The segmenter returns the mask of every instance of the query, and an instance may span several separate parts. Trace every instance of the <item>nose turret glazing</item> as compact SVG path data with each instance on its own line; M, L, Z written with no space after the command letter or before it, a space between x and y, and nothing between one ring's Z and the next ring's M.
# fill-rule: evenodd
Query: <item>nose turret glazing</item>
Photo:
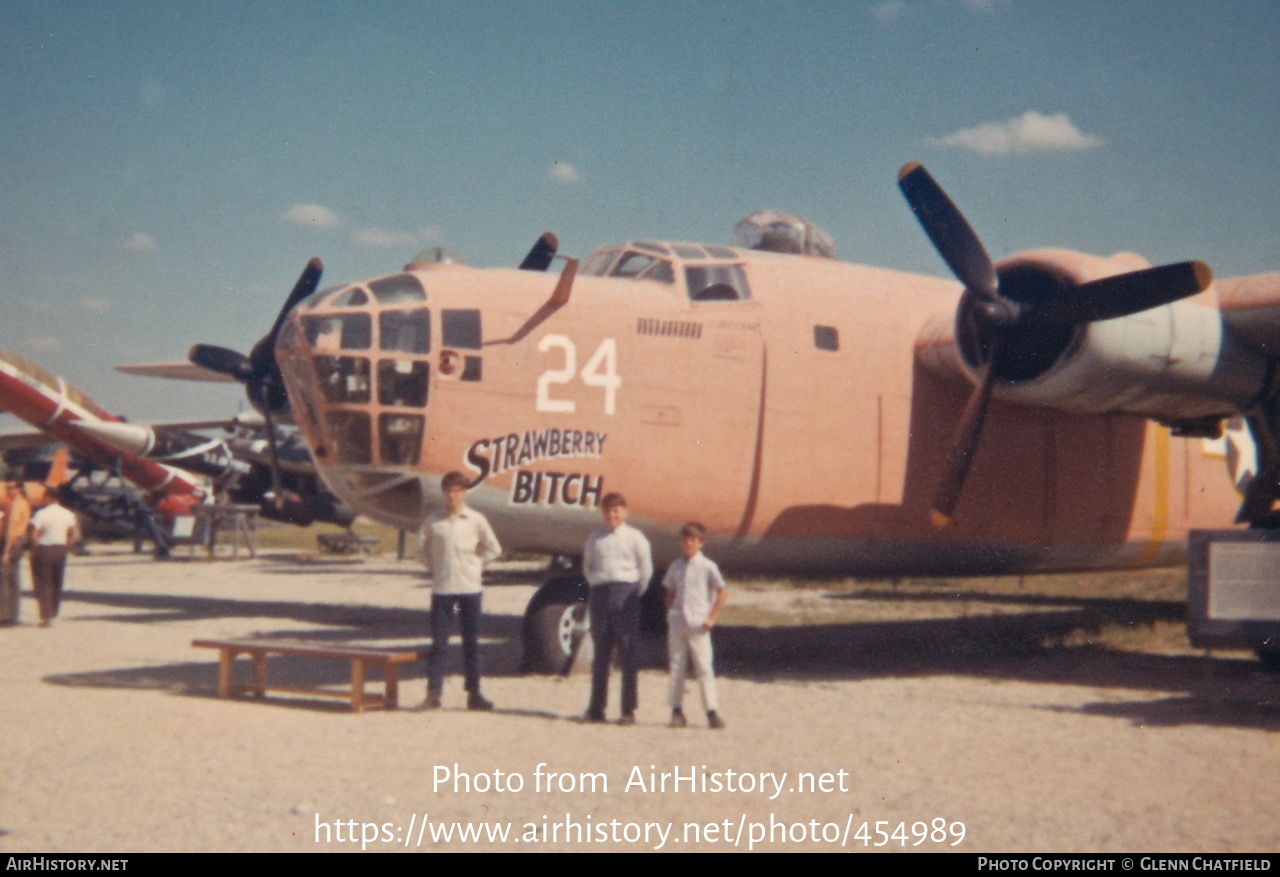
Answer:
M398 274L363 284L342 287L318 294L292 313L277 345L276 355L294 407L294 415L331 487L350 502L358 497L361 506L377 508L389 522L415 524L420 514L421 494L418 475L404 471L418 465L425 433L432 361L432 325L426 290L413 274Z

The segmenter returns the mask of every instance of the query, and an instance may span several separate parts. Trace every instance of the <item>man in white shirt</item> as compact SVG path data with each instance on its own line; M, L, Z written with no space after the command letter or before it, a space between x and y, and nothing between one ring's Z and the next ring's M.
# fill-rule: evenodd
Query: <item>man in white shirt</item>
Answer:
M30 559L32 578L39 606L41 627L49 627L59 611L68 551L79 539L78 523L74 514L59 504L60 495L56 489L51 488L48 494L49 503L36 512L31 520L32 548Z
M486 518L464 504L468 481L462 473L453 470L444 476L441 486L446 508L428 516L419 533L419 547L423 557L430 556L433 580L433 592L431 606L432 648L428 671L428 690L423 709L435 709L441 706L445 661L454 611L460 615L468 710L492 710L494 705L480 693L479 623L481 616L481 577L483 564L499 556L502 549Z
M670 700L672 711L669 727L679 728L688 726L682 707L684 685L690 658L693 663L709 725L712 729L723 729L725 724L718 711L712 656L711 631L727 598L726 585L717 565L702 554L706 531L702 524L690 521L681 528L681 557L670 566L663 581L667 614L670 676Z
M584 549L583 571L590 587L590 622L594 648L591 699L583 720L590 722L604 722L612 652L617 649L622 676L621 709L621 724L634 724L638 702L637 649L639 636L640 598L653 574L650 544L641 532L626 524L627 510L625 497L618 493L609 493L601 501L604 527L591 532Z

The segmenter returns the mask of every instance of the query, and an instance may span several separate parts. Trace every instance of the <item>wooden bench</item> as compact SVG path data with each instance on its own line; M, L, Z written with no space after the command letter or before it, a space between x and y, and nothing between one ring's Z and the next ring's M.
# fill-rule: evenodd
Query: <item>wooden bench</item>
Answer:
M392 650L358 646L336 646L324 643L291 640L251 639L216 640L198 639L192 642L192 647L219 648L218 696L223 699L242 692L251 692L261 698L267 690L326 697L349 698L352 710L358 713L368 708L395 709L398 705L399 664L420 659L418 650ZM351 684L349 692L279 685L268 682L266 659L268 655L286 655L351 661ZM233 659L242 654L249 656L253 664L253 681L248 683L232 683ZM385 682L385 696L364 693L367 670L371 666L381 666Z

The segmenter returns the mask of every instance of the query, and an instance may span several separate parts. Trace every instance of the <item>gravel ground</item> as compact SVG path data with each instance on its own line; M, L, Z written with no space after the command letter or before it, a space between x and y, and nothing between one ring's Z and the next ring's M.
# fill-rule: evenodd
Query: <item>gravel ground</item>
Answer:
M499 565L485 599L485 693L499 705L495 714L466 713L459 679L450 677L443 711L348 713L340 702L281 696L258 702L215 698L216 653L190 647L192 639L262 634L390 646L419 645L426 627L427 581L415 564L383 559L353 563L278 556L236 561L162 563L107 553L71 560L62 618L49 630L34 626L35 600L23 596L24 625L0 631L0 723L9 741L0 760L0 852L431 850L864 849L862 834L891 848L988 852L1274 852L1280 849L1274 803L1280 768L1280 681L1242 657L1036 646L1044 619L1035 614L889 624L842 622L781 629L726 625L716 633L725 731L703 728L693 687L689 730L666 729L666 677L658 665L641 672L639 725L580 725L590 680L519 675L520 616L536 575ZM273 674L301 684L341 686L348 668L335 662L295 661L273 665ZM401 702L414 705L423 697L423 667L407 667Z

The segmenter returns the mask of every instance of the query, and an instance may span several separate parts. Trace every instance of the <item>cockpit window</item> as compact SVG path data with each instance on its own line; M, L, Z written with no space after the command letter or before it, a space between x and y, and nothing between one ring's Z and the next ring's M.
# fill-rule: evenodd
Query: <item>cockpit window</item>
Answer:
M319 306L323 303L332 307L355 307L369 303L369 293L366 293L364 287L348 287L344 289L337 287L331 287L323 289L306 300L308 309Z
M379 303L383 305L389 305L425 301L426 295L421 284L414 276L407 274L400 274L378 280L368 285Z
M750 298L749 290L744 273L739 265L712 264L714 265L688 266L685 271L688 292L690 299L697 302L746 300Z
M378 400L381 405L388 406L421 408L426 406L428 388L428 373L426 361L388 360L379 360L378 369Z
M333 404L367 404L370 400L370 373L369 360L361 357L331 356L316 356L313 360L318 383L326 402Z
M362 287L354 286L339 293L325 303L332 307L347 307L362 306L368 303L368 296ZM326 296L322 294L314 297L311 301L311 308L325 301Z
M387 351L424 354L429 352L430 325L429 312L424 308L419 309L382 311L379 315L380 350Z
M419 462L421 442L424 426L424 418L420 415L414 415L394 413L383 413L378 417L381 461L383 465L413 466Z
M625 278L641 278L655 280L668 283L673 282L671 267L669 262L646 253L628 251L618 261L610 272L610 276Z
M304 316L303 321L307 345L318 350L365 350L371 346L372 334L371 319L368 313L352 313L327 316Z
M637 248L661 255L665 256L670 255L671 251L666 244L660 242L650 241L637 241L631 244L631 245Z
M369 416L365 413L346 410L333 410L328 413L326 418L331 442L337 462L344 464L367 465L371 463L372 438Z
M616 250L604 250L591 253L580 271L583 276L605 276L609 266L617 254Z

